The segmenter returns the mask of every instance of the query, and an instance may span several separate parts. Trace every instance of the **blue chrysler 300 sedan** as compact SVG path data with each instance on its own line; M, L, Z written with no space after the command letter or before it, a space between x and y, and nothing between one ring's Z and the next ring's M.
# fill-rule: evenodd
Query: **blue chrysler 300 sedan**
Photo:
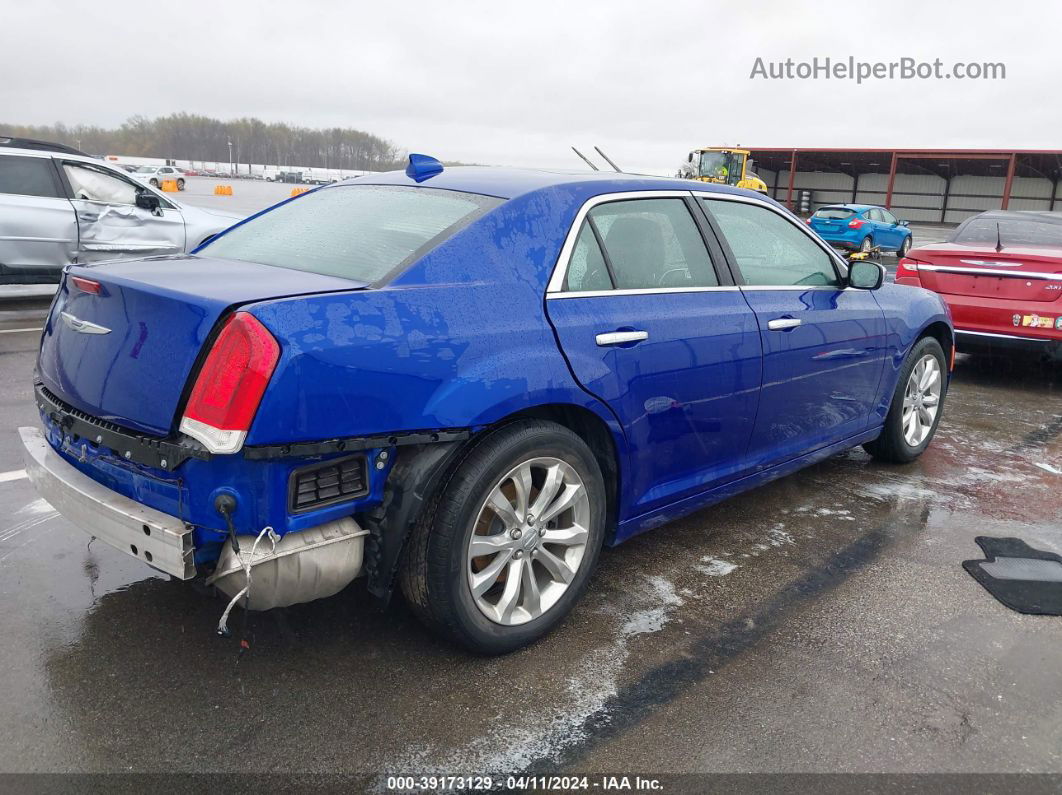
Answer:
M427 625L481 653L510 651L541 636L562 619L586 588L601 548L856 445L889 462L909 462L927 449L941 416L954 334L946 307L932 291L887 284L875 262L847 264L791 213L759 194L705 183L614 174L588 175L486 168L442 168L435 160L414 155L407 171L373 175L314 190L247 219L190 255L68 267L43 333L34 388L44 429L21 428L28 473L42 495L83 530L180 579L202 576L245 607L260 609L328 596L363 574L372 593L386 600L397 585Z

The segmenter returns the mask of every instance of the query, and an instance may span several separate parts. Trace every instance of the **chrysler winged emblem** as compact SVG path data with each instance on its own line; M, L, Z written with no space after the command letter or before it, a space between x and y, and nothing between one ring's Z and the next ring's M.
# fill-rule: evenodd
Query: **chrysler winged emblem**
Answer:
M111 332L111 329L80 319L73 315L67 312L61 312L61 316L66 325L75 331L86 334L107 334Z

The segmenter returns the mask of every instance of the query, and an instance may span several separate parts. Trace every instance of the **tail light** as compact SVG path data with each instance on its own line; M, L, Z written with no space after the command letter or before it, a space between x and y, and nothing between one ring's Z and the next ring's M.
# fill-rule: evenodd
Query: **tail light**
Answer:
M231 454L241 449L250 426L280 355L279 343L254 316L244 312L236 312L226 322L208 354L189 397L179 428L182 432L199 441L212 453Z
M919 263L917 260L903 256L898 263L898 270L903 270L911 272L917 272Z
M864 225L864 221L856 219L851 221L847 224L849 228L858 230Z
M807 224L810 225L812 224L812 220L810 217L805 220L806 225Z

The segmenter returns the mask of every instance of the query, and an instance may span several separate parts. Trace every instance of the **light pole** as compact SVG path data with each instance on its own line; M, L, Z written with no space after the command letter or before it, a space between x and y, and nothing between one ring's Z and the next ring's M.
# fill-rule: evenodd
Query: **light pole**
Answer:
M232 176L233 172L232 155L232 151L233 143L229 139L227 143L229 152L229 175Z

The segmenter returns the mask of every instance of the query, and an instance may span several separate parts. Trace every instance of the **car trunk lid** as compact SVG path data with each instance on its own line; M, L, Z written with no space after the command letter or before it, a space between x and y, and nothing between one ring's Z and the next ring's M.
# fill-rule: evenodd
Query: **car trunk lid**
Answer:
M70 266L58 291L42 339L38 365L39 375L46 389L81 411L125 427L160 436L170 433L190 375L219 318L234 306L288 296L365 288L365 284L341 278L247 262L191 256L176 256L117 262L95 267ZM74 278L90 281L78 287Z
M975 246L951 244L922 248L908 255L918 262L919 280L923 286L942 294L960 295L1016 301L1051 302L1062 296L1062 249L1031 247L997 249L992 246Z

